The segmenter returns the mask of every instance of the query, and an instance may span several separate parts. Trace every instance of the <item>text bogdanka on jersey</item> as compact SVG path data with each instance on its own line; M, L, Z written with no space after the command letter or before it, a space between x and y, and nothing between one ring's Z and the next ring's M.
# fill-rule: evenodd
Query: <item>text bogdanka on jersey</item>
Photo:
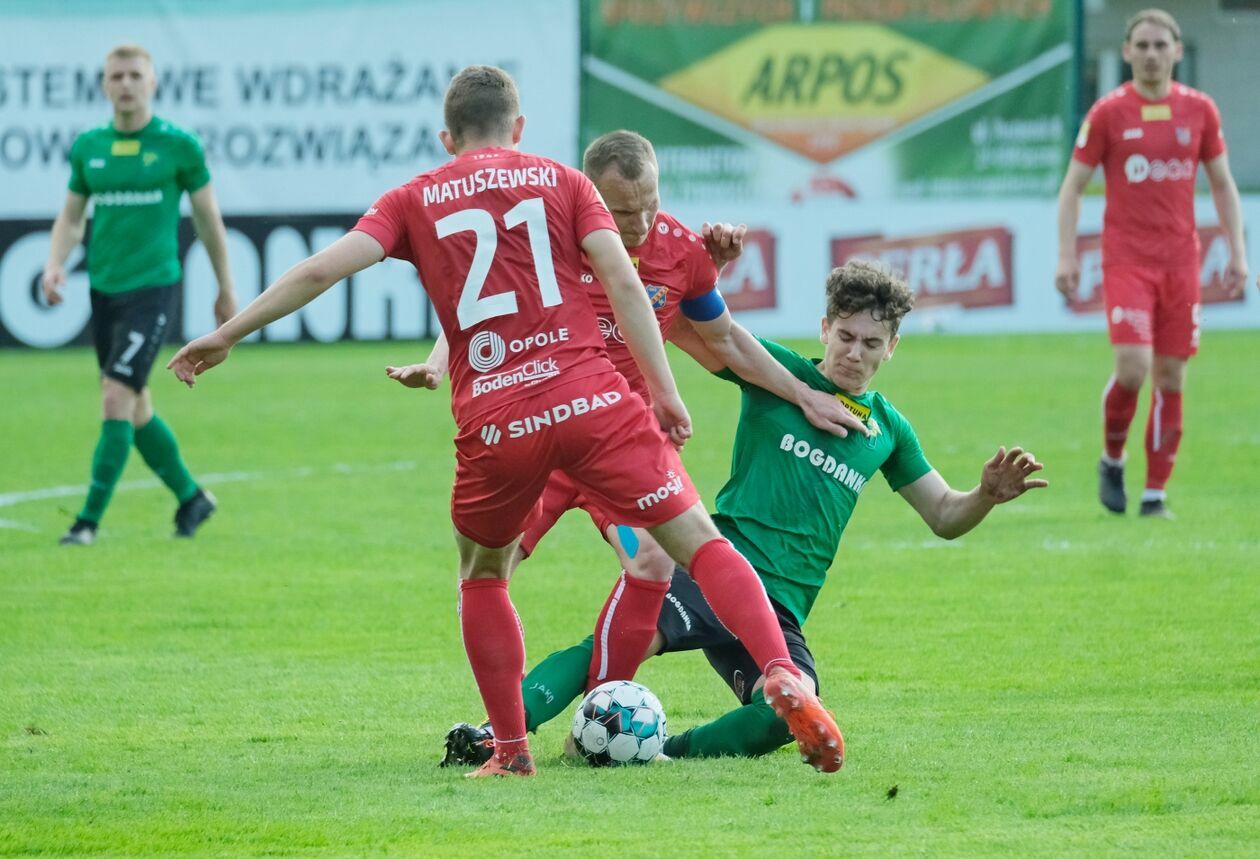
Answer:
M425 187L423 191L423 205L439 204L472 196L483 191L494 189L511 189L524 186L557 187L557 171L555 167L530 166L510 169L498 168L484 168L475 171L466 176Z

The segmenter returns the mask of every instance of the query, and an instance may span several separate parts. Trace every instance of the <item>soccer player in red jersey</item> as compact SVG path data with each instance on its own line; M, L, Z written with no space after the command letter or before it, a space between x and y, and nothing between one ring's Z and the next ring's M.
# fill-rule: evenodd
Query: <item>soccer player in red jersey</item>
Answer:
M564 469L586 495L625 524L648 528L670 554L690 568L720 618L764 667L780 712L817 768L837 768L840 732L791 660L766 594L750 565L715 530L670 440L681 445L691 433L690 419L675 387L651 308L607 209L584 174L553 161L516 150L524 126L514 81L499 68L471 65L453 78L445 96L442 142L454 159L384 194L346 236L294 267L221 328L184 346L168 365L185 384L223 361L241 338L308 303L334 283L390 256L413 262L451 341L452 410L458 427L452 514L460 556L460 619L465 648L497 739L495 755L472 776L532 775L536 769L527 745L520 682L524 669L523 632L507 591L522 534L536 517L543 488L553 469ZM581 276L583 251L609 295L616 317L652 395L652 413L610 364Z
M1168 12L1149 8L1128 21L1122 55L1132 68L1134 79L1095 102L1083 124L1058 198L1059 256L1054 285L1068 299L1075 295L1079 285L1076 239L1081 196L1096 166L1102 163L1106 187L1106 204L1102 237L1104 302L1115 359L1114 373L1104 389L1104 452L1099 465L1100 501L1109 510L1122 514L1128 505L1123 482L1124 449L1142 385L1153 370L1152 402L1146 432L1147 475L1139 513L1170 519L1165 490L1182 435L1182 398L1187 360L1198 351L1200 303L1199 245L1194 218L1194 185L1200 162L1206 170L1218 216L1231 250L1224 283L1233 296L1241 293L1248 278L1239 195L1229 168L1218 110L1209 96L1171 80L1183 52L1179 26Z
M740 255L745 228L705 224L699 236L660 208L658 165L652 143L635 132L620 130L604 134L589 145L584 155L583 168L608 206L653 307L662 339L667 339L679 315L686 317L695 335L727 365L742 378L800 406L808 420L821 429L844 435L834 419L836 399L809 388L783 369L758 340L732 321L715 285L720 266ZM526 558L566 511L577 508L585 510L618 556L623 569L597 621L588 680L589 688L609 680L632 678L655 633L655 625L675 564L667 552L643 529L627 528L582 494L569 475L556 470L544 490L540 516L525 533L519 548ZM651 395L643 375L628 348L605 292L587 264L582 273L610 359L634 391L650 403ZM424 364L386 368L389 376L412 388L435 388L447 370L449 348L443 336ZM860 421L846 411L841 415L849 427L865 433Z

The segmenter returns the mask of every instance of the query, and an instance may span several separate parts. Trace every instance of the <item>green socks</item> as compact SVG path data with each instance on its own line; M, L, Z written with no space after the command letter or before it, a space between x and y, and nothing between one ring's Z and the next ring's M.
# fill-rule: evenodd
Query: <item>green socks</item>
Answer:
M183 503L197 493L198 486L182 460L177 441L170 427L155 413L150 421L134 432L134 443L147 465L175 495L179 502Z
M125 466L135 434L129 420L104 420L92 461L91 482L87 497L79 518L95 524L99 524Z
M536 732L538 727L566 711L575 699L583 694L593 650L593 636L588 636L583 642L550 655L535 667L523 680L522 687L527 731Z
M760 689L753 696L751 703L731 711L713 721L668 738L663 749L664 754L672 758L733 756L752 757L763 755L774 751L793 740L786 725L766 702Z

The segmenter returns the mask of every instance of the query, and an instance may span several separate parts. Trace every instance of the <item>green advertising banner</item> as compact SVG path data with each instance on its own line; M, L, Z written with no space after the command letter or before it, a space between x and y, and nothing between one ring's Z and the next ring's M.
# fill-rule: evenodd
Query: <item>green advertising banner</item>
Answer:
M1066 165L1073 122L1075 88L1072 44L1077 21L1073 0L626 0L584 0L583 9L582 145L610 129L629 127L649 137L657 148L664 190L672 200L800 200L819 197L929 199L1045 196L1054 194Z

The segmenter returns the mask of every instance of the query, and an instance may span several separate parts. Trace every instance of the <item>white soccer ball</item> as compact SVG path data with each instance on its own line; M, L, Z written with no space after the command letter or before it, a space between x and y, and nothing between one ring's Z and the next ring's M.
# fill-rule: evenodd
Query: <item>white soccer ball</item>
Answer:
M666 717L660 702L652 692L640 684L629 681L611 681L594 688L582 701L573 717L572 734L579 752L592 766L603 766L646 763L654 760L661 751L667 734Z

